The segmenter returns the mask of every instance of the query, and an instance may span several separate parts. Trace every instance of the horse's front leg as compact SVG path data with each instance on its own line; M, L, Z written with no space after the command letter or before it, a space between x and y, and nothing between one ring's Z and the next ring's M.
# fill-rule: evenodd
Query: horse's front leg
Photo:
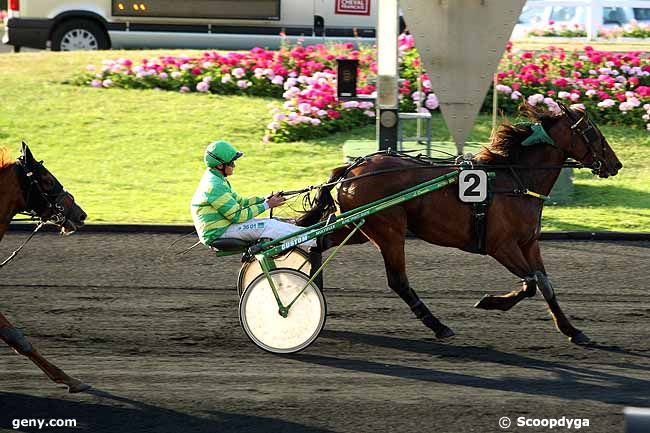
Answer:
M535 274L539 288L543 295L546 301L553 319L558 329L570 339L570 341L576 344L587 344L591 341L583 332L573 326L563 312L558 303L554 289L547 275L541 271L537 271Z
M531 268L535 270L534 277L541 292L549 308L552 317L558 329L569 338L571 342L578 344L586 344L590 342L589 338L581 331L573 326L563 312L559 305L552 285L546 273L540 250L539 242L536 240L522 247L522 252Z
M15 328L0 312L0 338L19 354L27 357L35 364L54 382L66 385L70 393L75 393L85 391L91 387L77 379L70 376L44 358L33 346L18 328Z

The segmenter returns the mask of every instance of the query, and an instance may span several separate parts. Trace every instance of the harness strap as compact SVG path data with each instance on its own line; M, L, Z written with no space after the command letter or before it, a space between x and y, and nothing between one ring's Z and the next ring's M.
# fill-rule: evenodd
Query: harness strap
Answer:
M483 202L473 203L472 207L473 213L474 230L475 248L476 252L482 255L487 255L487 244L486 240L487 228L487 210L489 206L489 202L487 200Z
M543 201L546 201L550 199L550 197L549 196L537 193L534 192L527 189L522 190L522 194L531 196L539 199Z

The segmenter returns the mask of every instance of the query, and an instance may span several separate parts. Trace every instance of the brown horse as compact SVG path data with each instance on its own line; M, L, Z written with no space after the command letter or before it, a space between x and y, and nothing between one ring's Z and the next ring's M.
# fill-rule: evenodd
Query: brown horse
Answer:
M0 241L6 231L14 216L19 213L27 213L43 221L50 221L60 227L63 234L70 234L82 226L87 215L75 202L73 197L43 165L35 160L27 145L23 143L21 156L14 162L9 160L7 150L0 148ZM38 352L18 328L15 328L0 312L0 338L18 353L27 357L39 367L52 381L66 385L71 393L87 390L90 386L68 375L50 362Z
M559 175L563 164L570 157L589 167L601 177L614 176L623 167L606 140L584 111L563 106L561 113L553 113L525 105L520 108L523 115L536 124L502 125L493 137L491 145L481 151L473 160L475 166L498 173L492 181L493 197L486 212L485 252L523 280L523 288L501 296L486 296L476 304L477 308L506 311L526 297L532 297L539 288L560 331L576 344L587 344L589 339L571 324L560 308L551 283L546 274L538 243L543 201L532 195L521 193L528 191L548 196ZM454 332L438 320L410 287L405 270L404 242L407 229L424 241L476 253L477 237L471 205L459 200L458 186L454 185L429 193L367 217L366 222L350 243L362 243L370 239L382 252L389 285L409 306L416 316L440 338L453 336ZM342 182L338 190L338 204L342 213L457 169L447 166L422 170L422 162L412 158L380 154L368 158L360 165L339 167L333 170L329 182L380 171L386 172ZM309 226L335 212L336 206L330 193L332 186L320 190L313 208L298 219L298 225ZM548 144L522 145L522 141L532 135L534 126L537 131L540 123L547 134ZM345 228L332 234L322 243L328 247L340 244L351 229Z

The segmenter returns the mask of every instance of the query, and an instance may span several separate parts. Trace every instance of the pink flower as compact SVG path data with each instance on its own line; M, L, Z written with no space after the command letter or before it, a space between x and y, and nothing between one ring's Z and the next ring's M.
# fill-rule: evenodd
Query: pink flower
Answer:
M642 97L646 97L650 96L650 86L640 86L635 89L635 90L638 95Z
M208 92L210 88L210 86L209 82L201 81L196 86L196 90L199 92Z
M182 86L179 91L181 92L179 93L186 93L190 92L190 88L186 86Z
M617 103L611 99L605 99L597 104L598 107L603 108L607 108L611 107Z
M439 101L437 97L434 93L432 93L427 96L427 99L425 103L426 108L430 110L434 110L438 108L439 106Z

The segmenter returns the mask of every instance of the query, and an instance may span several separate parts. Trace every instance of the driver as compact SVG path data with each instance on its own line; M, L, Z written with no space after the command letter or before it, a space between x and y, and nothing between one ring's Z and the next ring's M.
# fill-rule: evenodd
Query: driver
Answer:
M235 161L242 156L243 152L239 152L229 143L220 139L208 145L205 152L204 159L207 168L191 201L191 211L194 224L201 242L210 247L214 241L220 238L233 238L253 242L261 238L267 238L274 239L286 236L302 229L301 227L272 218L256 219L253 218L269 209L282 205L285 200L282 196L276 194L265 197L255 197L245 198L237 194L232 188L226 177L232 176L235 168ZM316 247L316 240L312 239L303 243L304 247Z

